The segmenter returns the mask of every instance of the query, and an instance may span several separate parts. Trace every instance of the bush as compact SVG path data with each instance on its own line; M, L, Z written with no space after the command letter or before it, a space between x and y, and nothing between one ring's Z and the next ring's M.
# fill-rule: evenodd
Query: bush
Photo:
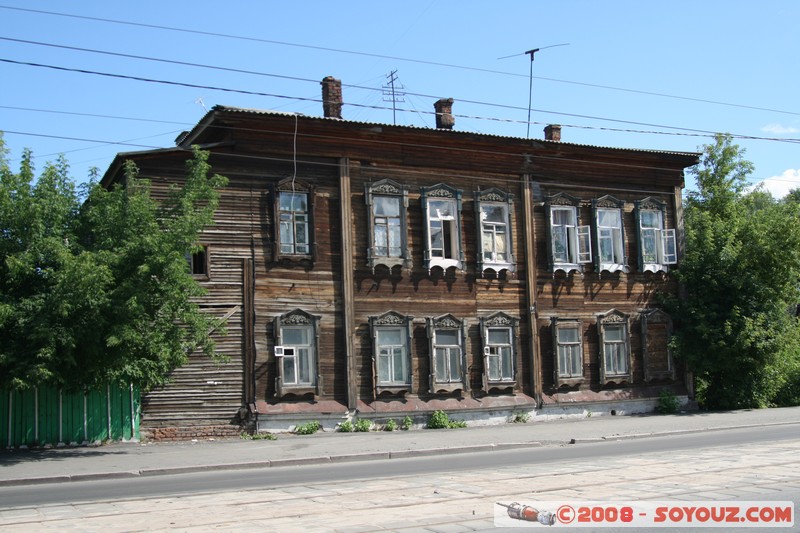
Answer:
M355 423L354 428L356 432L369 432L372 426L372 422L367 419L360 419Z
M457 428L462 428L467 427L465 421L456 421L450 420L447 414L444 411L438 410L432 413L427 423L427 428L430 429Z
M305 424L301 424L295 427L295 433L302 435L309 435L315 433L321 429L321 424L317 421L312 421Z
M354 428L353 424L350 420L346 420L339 425L338 431L343 432L353 432Z
M656 409L658 413L665 414L673 414L679 411L680 404L679 400L672 391L665 389L661 391Z
M384 427L385 431L394 431L398 428L397 422L393 419L389 419L391 420L388 420Z

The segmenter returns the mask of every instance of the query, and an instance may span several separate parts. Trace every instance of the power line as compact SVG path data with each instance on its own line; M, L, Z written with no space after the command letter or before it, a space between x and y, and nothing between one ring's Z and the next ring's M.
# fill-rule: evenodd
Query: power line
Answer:
M0 62L55 70L151 83L219 91L292 100L321 102L321 98L311 98L297 97L278 94L189 83L102 72L85 69L81 69L0 58ZM569 113L536 109L537 113L551 114L634 125L676 130L686 132L698 133L707 136L719 133L714 131L663 125ZM523 124L528 122L518 120L458 114L454 114L455 117L500 122ZM796 143L800 141L800 139L792 139L757 137L731 133L736 138ZM385 110L390 109L383 106L368 105L349 103L348 106ZM498 106L514 109L523 109L516 106L506 106L497 104ZM413 111L419 113L436 114L431 111L427 112ZM406 109L398 108L399 111L410 112ZM586 126L575 126L587 129L591 128ZM465 103L476 103L466 99ZM545 124L540 122L531 122L537 124ZM610 128L604 129L611 132ZM631 133L636 132L629 129Z
M439 62L394 56L297 43L198 30L104 18L1 5L0 9L4 9L107 23L124 25L231 39L324 51L414 63L516 77L529 77L524 74ZM716 105L799 116L800 112L797 112L691 97L591 83L537 76L533 79L616 91Z

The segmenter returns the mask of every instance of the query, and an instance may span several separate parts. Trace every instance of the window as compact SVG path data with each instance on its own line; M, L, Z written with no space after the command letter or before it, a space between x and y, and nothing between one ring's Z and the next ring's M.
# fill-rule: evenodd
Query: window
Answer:
M581 323L577 320L560 319L554 316L551 320L555 347L557 385L581 383L583 379L583 360Z
M275 239L275 259L306 260L312 257L315 252L312 215L313 211L313 191L311 187L299 180L287 179L278 184L275 196L275 226L276 230Z
M431 360L431 393L461 389L468 390L465 372L466 366L463 347L465 338L464 323L451 315L447 315L440 317L427 319L427 328L430 346Z
M481 324L484 352L484 381L486 390L497 384L514 385L516 380L515 349L514 342L518 320L510 317L502 313L498 313L488 318L481 318Z
M190 271L193 276L204 277L209 277L209 262L208 245L198 245L192 253L187 254L187 261L189 265Z
M478 221L478 240L480 247L478 262L478 271L482 273L489 268L498 272L504 270L515 271L515 260L512 250L512 237L510 219L510 213L512 206L512 196L496 188L475 192L475 208Z
M553 272L561 270L568 274L574 270L580 270L580 264L591 262L591 242L589 226L579 225L578 212L580 200L564 193L559 193L549 198L546 203L546 207L550 229L549 235L550 253L550 260Z
M408 194L406 188L390 180L384 180L366 186L365 196L368 207L369 226L371 230L369 234L368 265L373 269L380 264L390 268L398 265L407 269L411 267L410 253L407 247L406 215L408 203Z
M592 206L594 214L596 247L595 267L598 274L604 271L613 272L619 271L628 272L627 260L625 256L625 246L623 216L624 203L608 195L601 198L592 200Z
M308 314L299 309L275 318L275 354L278 371L276 388L279 396L302 388L303 393L312 388L319 394L318 385L317 342L318 322L320 317Z
M424 255L425 267L429 270L437 266L446 270L451 267L463 269L463 254L461 246L461 192L446 185L440 184L430 188L422 188L423 213L426 221L425 227L426 247Z
M290 192L280 192L280 248L281 254L294 255L306 255L310 254L309 232L308 194L304 193Z
M410 392L412 384L411 373L410 352L411 326L413 317L400 315L392 311L378 317L370 317L370 324L374 344L373 359L376 389L380 392L384 390L405 391Z
M665 229L666 205L663 201L652 198L647 198L636 202L636 215L638 234L639 256L640 271L645 272L668 271L668 265L677 263L676 229Z
M601 383L631 381L630 357L630 345L628 331L628 317L624 314L613 310L598 316L598 329L600 341L601 377Z
M656 309L651 309L643 312L641 316L641 325L644 371L644 378L646 382L658 379L675 379L675 369L669 345L669 341L672 334L672 321L670 316L662 310Z

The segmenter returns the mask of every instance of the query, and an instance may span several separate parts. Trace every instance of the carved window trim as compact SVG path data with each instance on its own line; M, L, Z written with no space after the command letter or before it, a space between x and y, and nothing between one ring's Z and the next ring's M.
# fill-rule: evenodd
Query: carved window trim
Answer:
M426 322L430 359L429 392L433 394L440 392L448 392L458 390L468 391L469 387L465 346L466 346L466 322L450 314L437 317L427 317ZM438 374L439 367L437 363L440 348L447 351L445 367L445 374L449 374L446 379L442 379ZM448 332L454 334L457 344L439 344L439 332ZM458 369L453 369L453 361L454 357L458 365Z
M488 270L492 270L499 274L503 271L516 272L516 260L513 253L513 234L511 220L511 215L513 211L513 195L497 188L491 188L486 190L474 192L474 198L477 234L477 270L480 276ZM491 236L496 236L499 230L505 237L506 255L504 260L498 259L493 249L487 251L485 238L487 233ZM484 207L501 207L503 211L503 221L498 223L484 223L485 217ZM492 243L492 249L497 241L494 237ZM492 254L491 258L486 258L487 252Z
M374 270L377 266L382 265L390 269L398 265L405 270L410 270L412 265L411 254L408 245L407 213L408 207L408 191L407 187L389 179L384 179L379 181L365 185L365 198L367 206L368 221L369 227L368 235L367 266ZM400 250L398 255L386 254L379 254L380 247L376 238L377 226L381 218L396 218L399 226ZM375 200L382 197L394 198L398 201L399 213L397 217L382 217L375 214L377 204ZM387 226L387 240L389 231Z
M677 249L676 232L674 228L666 229L667 216L666 203L658 198L648 197L635 202L635 214L637 234L637 242L639 261L639 271L644 272L669 272L669 265L677 264Z
M582 272L584 264L592 262L591 238L591 229L589 225L580 225L580 199L566 193L558 193L547 198L545 204L548 230L547 235L549 264L554 274L560 270L567 275L574 271Z
M480 318L481 336L483 345L484 367L483 380L484 390L488 391L492 387L516 387L518 370L516 340L518 336L519 319L515 318L504 313L499 312L487 317ZM505 342L495 342L494 337L501 332L505 332ZM492 368L499 368L499 375L492 376ZM493 363L494 359L498 360L498 364Z
M459 270L464 270L464 256L461 233L462 221L462 191L441 183L430 187L424 187L420 189L423 212L423 219L425 246L423 258L424 268L429 271L436 266L446 270L453 267ZM448 203L452 211L452 215L442 215L440 210L435 210L434 205L441 202ZM442 236L441 248L435 246L432 241L439 232ZM438 257L436 252L441 249L442 257ZM437 226L441 226L440 230Z
M624 206L625 202L609 195L592 200L592 212L593 234L595 241L594 265L596 272L629 272L628 262L626 254L626 245L624 221ZM603 252L610 243L611 246L611 261L603 257ZM617 224L608 224L616 213Z
M317 248L314 229L315 223L314 209L315 199L315 190L313 186L302 180L288 178L276 184L273 204L274 220L274 257L276 261L282 260L297 261L309 260L313 261L316 257ZM306 195L305 223L307 232L306 239L308 248L307 253L302 252L284 251L282 239L282 217L290 218L292 230L293 242L285 244L297 246L294 240L296 233L298 219L288 211L282 211L282 195L294 195Z
M376 395L386 391L396 393L411 393L413 389L413 373L411 347L413 335L412 331L413 317L409 315L403 315L393 311L389 311L381 315L369 317L369 322L373 347L372 355L373 369L373 379ZM403 372L403 380L380 380L384 363L387 359L391 359L391 365L398 363L404 365ZM392 345L380 343L381 334L397 333L399 344ZM400 361L394 355L381 352L382 346L389 346L393 349L401 348L402 352ZM393 366L388 370L394 370Z
M630 345L630 320L628 315L612 308L609 312L597 314L598 345L600 368L600 378L601 384L614 383L620 384L624 382L630 383L632 379L632 357Z
M583 383L585 378L584 369L583 334L583 325L581 319L551 317L551 326L553 338L553 349L555 382L559 387L563 385L571 386ZM577 341L570 341L560 338L560 333L568 329L577 329ZM569 356L570 362L564 364L562 355L566 355L568 346L571 352L577 351L577 354L573 353Z
M319 368L319 326L320 316L310 314L300 309L296 309L285 314L276 316L273 322L275 347L281 347L284 353L281 357L275 349L276 363L276 393L279 397L289 393L296 394L312 393L320 396L322 389L322 378ZM285 365L288 357L292 357L295 364L295 375L298 375L298 360L299 354L295 351L290 355L286 354L287 348L306 349L308 358L307 365L311 374L310 380L301 382L298 378L294 383L285 383ZM284 344L287 329L302 329L306 331L309 343L302 345Z
M669 342L673 332L673 322L671 318L667 313L660 309L655 308L643 311L640 316L644 373L645 383L657 379L667 379L674 380L676 375L675 364ZM648 335L649 329L652 324L663 324L666 334L667 370L653 370L651 362L652 355L649 349Z

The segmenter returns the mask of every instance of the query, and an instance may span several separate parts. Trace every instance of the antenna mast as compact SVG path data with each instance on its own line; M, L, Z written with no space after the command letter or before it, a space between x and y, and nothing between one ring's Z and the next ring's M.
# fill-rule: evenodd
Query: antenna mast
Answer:
M396 87L395 83L398 79L396 70L392 70L387 76L387 84L382 86L383 92L383 101L390 102L392 103L393 117L393 122L396 126L396 106L397 102L403 102L405 94L402 92L397 92L397 89L403 90L404 88L402 84Z
M518 55L530 55L529 89L528 113L527 118L527 125L526 138L529 138L530 132L531 113L532 101L533 66L535 53L548 48L568 45L571 43L563 43L561 44L551 45L539 48L532 49L527 51L522 54L516 54L509 56L505 56L497 59L504 59Z

